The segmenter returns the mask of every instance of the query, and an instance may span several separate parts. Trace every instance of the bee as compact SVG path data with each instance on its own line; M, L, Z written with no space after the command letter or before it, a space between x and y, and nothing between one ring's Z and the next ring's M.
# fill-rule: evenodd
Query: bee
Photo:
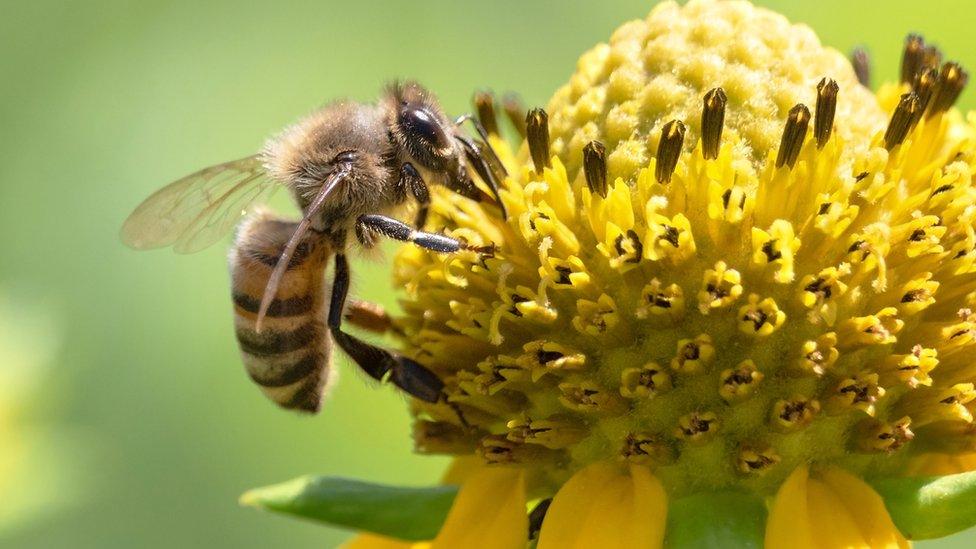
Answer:
M429 184L439 185L478 201L493 201L505 216L497 182L505 175L480 123L468 115L450 121L431 92L413 81L389 84L376 104L340 100L327 104L268 140L260 153L200 170L155 192L135 209L122 226L122 242L138 250L172 246L177 253L190 253L209 247L241 222L229 259L236 336L248 375L272 401L285 408L310 413L318 412L330 379L333 340L372 379L387 380L414 397L431 403L441 399L443 383L432 371L411 359L366 342L342 330L351 275L347 255L350 246L372 247L381 235L444 254L465 250L491 256L494 246L476 247L443 234L423 230L430 202ZM303 214L299 222L283 219L257 206L279 187L287 187ZM377 307L355 301L349 311L349 319L380 330L389 324ZM411 198L419 205L413 226L389 215ZM334 262L334 277L327 306L325 272L328 262ZM459 129L466 120L473 123L481 140L470 138ZM490 194L474 183L472 171L483 181Z

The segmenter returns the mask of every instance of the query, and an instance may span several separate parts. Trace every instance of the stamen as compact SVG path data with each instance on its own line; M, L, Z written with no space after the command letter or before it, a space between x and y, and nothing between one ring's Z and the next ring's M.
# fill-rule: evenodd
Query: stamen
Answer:
M817 86L817 95L815 125L814 133L817 141L818 148L823 148L831 137L836 109L839 86L835 80L827 78L823 78Z
M502 435L489 435L482 438L479 446L476 452L489 464L506 464L521 463L525 457L525 445L514 442L509 440Z
M565 382L558 385L561 395L559 399L560 403L570 409L581 412L606 412L618 407L619 398L615 398L596 384L588 380L577 382Z
M682 339L677 342L676 354L671 363L671 368L677 372L685 374L692 374L702 371L712 360L715 354L715 349L710 336L706 334L701 334L694 339Z
M701 442L717 431L718 427L718 420L716 414L709 412L693 412L679 418L675 434L679 438L691 442Z
M684 299L682 287L674 283L666 286L655 278L643 288L641 295L641 304L634 313L637 318L647 318L649 313L656 315L668 314L679 319L684 311Z
M851 60L855 74L860 84L868 88L871 88L871 62L870 57L866 49L862 47L857 47L852 51Z
M526 109L519 96L513 93L507 93L502 100L502 106L510 122L522 139L525 139L527 135L526 120Z
M840 382L835 389L835 393L827 403L829 411L833 413L845 412L850 408L855 408L863 411L872 417L875 412L875 403L887 392L878 383L879 376L875 373L868 374L857 374Z
M765 472L771 467L780 462L781 458L775 450L769 447L763 446L744 446L740 448L737 458L737 466L740 472L747 474L760 474Z
M933 94L928 115L930 117L949 110L955 103L968 82L969 75L961 66L953 62L949 62L942 66L935 92Z
M625 398L632 399L650 398L660 391L671 387L671 379L669 374L656 363L650 362L639 368L627 368L621 374L621 383L620 392Z
M901 70L901 82L911 84L919 71L925 67L926 49L924 40L920 35L914 34L909 34L906 38L902 59Z
M661 133L661 138L658 145L655 175L658 182L664 184L669 183L677 164L680 155L686 129L685 125L681 122L677 120L672 120L663 126Z
M836 349L837 339L835 332L827 332L816 340L807 340L801 347L800 355L795 363L796 367L803 372L810 372L818 376L822 376L836 361L839 356L839 351Z
M701 123L702 154L705 159L714 159L718 157L721 144L721 138L724 126L724 121L727 103L727 97L723 89L719 87L711 90L704 95Z
M628 462L642 465L657 464L666 464L672 462L676 457L673 449L658 436L646 433L627 433L621 452L621 457Z
M742 332L762 336L767 336L779 328L786 319L786 315L777 305L774 299L770 298L761 299L757 294L751 294L747 305L740 307L739 312L739 327Z
M590 141L583 149L584 172L587 184L591 192L598 194L605 199L608 193L607 178L606 155L606 150L604 144L598 141Z
M906 137L920 117L922 113L920 100L918 95L914 92L901 95L901 99L892 116L884 136L885 148L889 151L902 144Z
M495 99L493 93L486 91L480 91L475 93L473 100L479 120L487 132L496 136L500 134L495 111Z
M818 401L801 396L796 396L789 400L779 400L773 406L771 412L771 422L773 426L785 431L796 430L804 427L808 425L820 411L820 405Z
M872 420L866 420L856 427L857 438L855 443L858 450L870 453L884 452L889 454L895 452L914 439L914 434L910 428L911 418L906 416L891 423Z
M927 67L920 71L916 76L912 85L913 91L919 96L920 104L920 110L924 112L929 105L934 93L938 87L939 79L939 73L937 69L933 67Z
M740 399L747 396L755 390L756 386L765 376L757 370L755 363L751 360L745 360L738 365L735 369L726 369L720 375L719 393L722 398L729 402Z
M548 114L541 108L537 108L530 111L526 118L526 128L528 143L531 155L535 168L535 172L541 174L545 168L551 167L550 158L550 150L548 120Z
M741 283L741 274L733 269L729 269L724 261L718 261L714 268L705 271L701 290L698 295L699 309L702 314L707 314L712 309L717 309L730 305L740 296L743 290Z
M527 417L511 420L507 424L508 432L506 436L510 441L528 444L536 444L551 449L559 449L571 446L580 441L586 434L585 430L577 427L580 423L576 421L553 418L542 420L534 420Z
M775 167L780 168L786 165L792 170L797 160L806 136L808 126L811 116L809 109L804 104L798 104L790 110L783 133Z

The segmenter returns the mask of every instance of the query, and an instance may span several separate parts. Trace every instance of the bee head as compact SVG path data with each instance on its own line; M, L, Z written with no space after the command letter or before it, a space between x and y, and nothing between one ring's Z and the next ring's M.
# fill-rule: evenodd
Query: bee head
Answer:
M406 153L419 166L435 172L449 172L456 171L459 163L460 152L454 137L454 125L445 115L433 94L415 82L398 82L389 87L387 105L391 137L397 147Z

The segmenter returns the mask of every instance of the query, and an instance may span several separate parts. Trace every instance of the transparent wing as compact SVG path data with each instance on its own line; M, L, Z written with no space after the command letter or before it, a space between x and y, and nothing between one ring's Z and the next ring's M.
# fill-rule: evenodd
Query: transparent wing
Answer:
M192 253L210 246L232 230L251 207L268 199L279 185L267 175L257 155L206 168L174 182L154 193L136 208L124 222L121 232L122 241L130 247L141 250L172 246L177 253Z

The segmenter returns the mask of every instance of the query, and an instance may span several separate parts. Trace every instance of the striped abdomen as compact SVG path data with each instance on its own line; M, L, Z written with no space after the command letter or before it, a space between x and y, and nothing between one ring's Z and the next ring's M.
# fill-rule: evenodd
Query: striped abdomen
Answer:
M280 219L261 211L246 220L242 225L230 257L236 334L247 373L268 397L284 408L307 412L317 412L330 377L331 339L325 324L324 308L325 304L324 271L330 252L328 245L311 231L296 250L263 322L261 333L255 331L256 317L265 288L281 252L298 224Z

